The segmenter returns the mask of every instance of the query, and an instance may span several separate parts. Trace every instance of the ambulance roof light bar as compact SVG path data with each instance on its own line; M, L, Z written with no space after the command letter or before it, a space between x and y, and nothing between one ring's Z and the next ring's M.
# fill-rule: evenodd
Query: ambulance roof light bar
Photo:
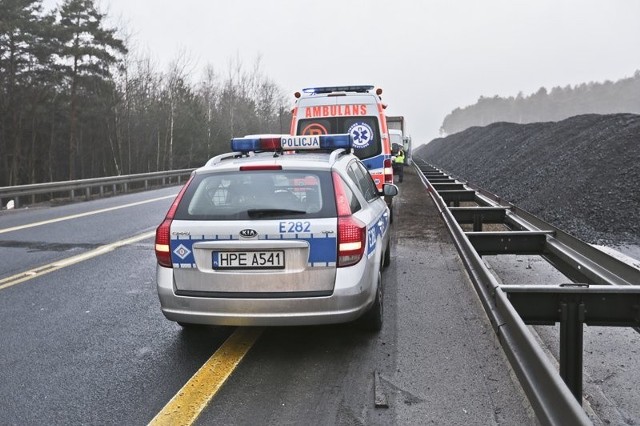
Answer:
M335 134L331 135L299 136L284 135L277 137L272 136L266 137L250 138L235 138L231 140L231 151L245 153L263 151L294 151L303 150L307 151L316 150L333 150L342 148L348 151L353 147L353 140L351 134Z
M326 94L334 92L349 92L366 93L375 88L373 85L352 85L350 86L338 86L318 87L304 88L302 91L307 94Z

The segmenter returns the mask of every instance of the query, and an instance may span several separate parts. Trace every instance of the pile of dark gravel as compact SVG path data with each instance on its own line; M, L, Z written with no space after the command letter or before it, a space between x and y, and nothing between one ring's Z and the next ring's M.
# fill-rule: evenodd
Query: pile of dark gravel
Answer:
M563 121L527 124L497 123L484 127L474 127L447 137L436 139L414 151L414 157L421 158L454 176L483 188L528 211L559 228L587 242L606 245L640 244L640 115L630 114L597 115L592 114L572 117Z

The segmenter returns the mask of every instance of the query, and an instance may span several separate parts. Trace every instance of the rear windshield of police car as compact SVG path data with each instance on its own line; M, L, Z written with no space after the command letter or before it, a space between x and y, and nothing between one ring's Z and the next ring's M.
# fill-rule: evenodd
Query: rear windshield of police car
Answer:
M309 218L336 217L336 208L331 175L328 171L257 170L257 171L221 172L196 175L186 191L177 209L175 219L184 220L261 220L302 217Z
M304 135L329 134L339 134L348 133L352 135L354 153L358 158L363 159L374 157L382 152L381 141L378 129L378 121L376 117L372 116L359 116L357 117L332 117L324 118L302 119L298 121L297 135Z

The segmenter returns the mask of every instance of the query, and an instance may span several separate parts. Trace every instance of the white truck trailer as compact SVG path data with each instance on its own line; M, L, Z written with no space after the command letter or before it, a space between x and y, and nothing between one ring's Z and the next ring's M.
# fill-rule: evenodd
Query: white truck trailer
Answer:
M410 165L411 163L411 138L407 133L405 120L403 116L387 116L386 119L391 144L392 153L396 153L401 146L405 153L405 164Z

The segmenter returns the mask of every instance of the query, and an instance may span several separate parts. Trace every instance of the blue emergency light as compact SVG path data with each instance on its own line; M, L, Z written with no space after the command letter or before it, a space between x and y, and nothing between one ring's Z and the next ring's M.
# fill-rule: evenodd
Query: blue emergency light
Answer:
M315 94L325 94L335 92L349 92L366 93L375 87L372 85L353 85L349 86L338 86L320 87L304 88L302 93Z
M257 138L235 138L231 140L231 150L235 152L279 151L303 150L307 151L312 150L333 150L342 148L346 150L350 150L353 144L353 140L351 134L333 134L331 135L304 135L293 136L289 135L273 136Z
M235 152L266 151L275 151L280 149L281 137L266 137L264 138L233 138L231 141L231 150Z

